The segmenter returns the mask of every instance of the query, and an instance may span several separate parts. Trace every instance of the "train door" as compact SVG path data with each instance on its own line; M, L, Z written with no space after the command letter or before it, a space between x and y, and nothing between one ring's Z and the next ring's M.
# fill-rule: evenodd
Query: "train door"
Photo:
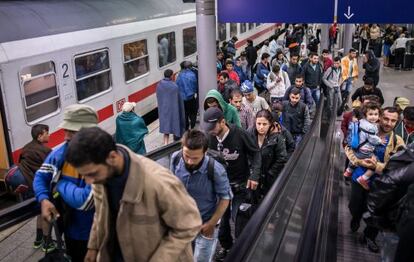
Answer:
M1 89L1 80L0 82L0 180L2 176L2 175L5 171L5 170L9 168L9 156L7 148L7 131L6 127L4 106Z

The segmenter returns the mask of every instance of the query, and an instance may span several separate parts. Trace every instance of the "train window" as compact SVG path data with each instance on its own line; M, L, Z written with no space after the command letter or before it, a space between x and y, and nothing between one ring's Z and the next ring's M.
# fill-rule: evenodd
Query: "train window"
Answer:
M110 89L111 85L111 79L110 72L111 70L109 62L109 55L108 50L102 50L104 51L99 51L82 55L75 57L76 85L77 96L78 102L92 96Z
M241 34L246 32L247 30L247 24L245 23L240 23L240 32Z
M54 62L49 62L30 66L23 68L20 72L20 76L24 94L26 117L28 122L32 122L42 117L57 111L59 108L59 95L57 87Z
M196 27L193 27L189 28L183 29L183 39L184 53L184 57L190 56L190 55L194 54L197 50L196 31Z
M168 33L162 34L158 36L158 45L159 63L159 67L162 67L167 65L176 61L176 47L175 36L175 32L172 32Z
M248 26L249 30L255 29L254 28L254 23L248 23Z
M256 27L258 27L263 23L256 23Z
M145 74L149 71L149 57L147 47L147 40L142 40L128 43L123 46L124 52L124 66L125 82L129 82L136 79L141 76Z
M219 41L225 41L226 39L226 24L224 23L218 23L218 35Z
M237 23L230 23L230 37L237 36Z

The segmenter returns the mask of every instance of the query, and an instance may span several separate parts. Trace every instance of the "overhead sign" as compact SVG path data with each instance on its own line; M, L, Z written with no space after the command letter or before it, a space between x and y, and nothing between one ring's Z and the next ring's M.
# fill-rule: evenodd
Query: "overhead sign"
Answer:
M381 24L390 23L414 23L414 17L413 13L414 9L414 0L338 0L338 23L377 23Z
M332 23L334 15L334 0L218 0L217 2L218 21L222 23L275 23L279 22L288 23ZM366 0L358 0L362 2Z

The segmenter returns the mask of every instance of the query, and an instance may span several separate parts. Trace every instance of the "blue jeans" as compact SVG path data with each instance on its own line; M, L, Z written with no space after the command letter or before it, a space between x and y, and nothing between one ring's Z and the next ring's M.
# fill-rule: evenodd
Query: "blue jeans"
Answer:
M20 185L24 185L29 187L28 191L23 193L22 195L23 199L24 200L28 199L34 196L34 193L30 186L26 180L19 167L12 176L8 177L7 181L6 181L8 185L12 187L13 190L16 190Z
M317 105L319 104L320 96L320 88L318 87L316 88L311 89L311 91L312 97L316 104Z
M398 245L399 239L399 238L395 232L382 232L383 240L383 247L381 251L381 261L384 262L393 262L394 260L396 250Z
M213 236L212 238L208 238L199 233L195 240L194 257L194 262L208 262L212 261L218 241L218 227L216 227L214 231Z

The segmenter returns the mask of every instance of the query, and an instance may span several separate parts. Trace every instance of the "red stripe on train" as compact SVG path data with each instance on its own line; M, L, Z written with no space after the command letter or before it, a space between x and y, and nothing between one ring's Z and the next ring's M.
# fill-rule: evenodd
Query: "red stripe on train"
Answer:
M277 26L278 25L274 25L253 35L252 36L242 40L238 41L235 46L237 47L235 48L239 48L246 44L248 39L252 39L252 40L257 38L267 33L272 30L274 30Z

